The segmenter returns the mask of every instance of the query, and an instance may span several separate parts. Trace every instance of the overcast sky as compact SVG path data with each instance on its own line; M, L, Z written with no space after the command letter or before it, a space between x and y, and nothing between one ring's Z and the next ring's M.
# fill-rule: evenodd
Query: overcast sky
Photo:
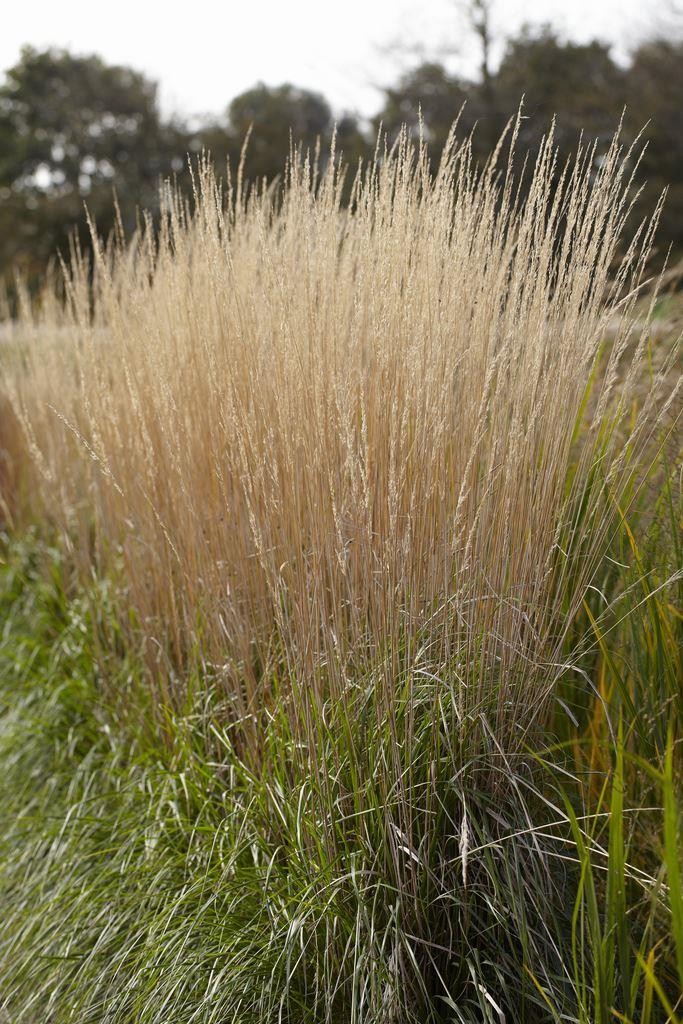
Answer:
M285 81L324 92L336 112L348 109L370 116L381 102L377 87L396 78L397 71L415 62L419 50L430 56L447 46L459 54L448 63L466 72L473 67L474 46L457 15L457 0L221 0L116 0L98 3L91 0L33 0L23 3L12 0L3 6L0 30L0 72L17 61L22 45L65 47L80 53L97 52L110 62L130 64L160 81L163 110L183 114L220 113L232 97L260 80L273 84ZM657 3L641 0L494 0L494 27L499 39L528 22L551 21L562 34L584 41L596 37L613 42L618 53L626 51L653 28Z

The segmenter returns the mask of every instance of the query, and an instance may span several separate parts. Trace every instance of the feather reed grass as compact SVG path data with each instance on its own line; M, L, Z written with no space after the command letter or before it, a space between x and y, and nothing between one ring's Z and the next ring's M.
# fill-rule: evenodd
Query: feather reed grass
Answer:
M269 704L273 687L292 692L291 715L344 694L369 673L387 712L398 680L428 672L452 689L460 717L485 709L497 737L521 737L551 691L567 619L580 605L610 524L603 497L619 498L653 426L658 377L625 441L617 426L626 415L645 352L646 329L634 323L633 309L656 219L642 227L614 275L614 259L630 206L629 159L615 141L596 173L590 147L559 172L550 135L538 156L524 203L500 155L481 172L473 167L468 144L449 143L436 177L405 138L355 180L350 209L340 209L341 176L333 158L323 176L302 160L291 162L286 189L246 191L241 182L224 197L208 165L200 167L192 212L169 187L159 234L149 224L130 245L97 246L93 268L77 255L66 279L64 302L46 294L15 330L26 370L5 382L32 457L44 511L102 565L119 550L125 561L130 603L163 661L153 680L164 700L182 699L180 677L200 651L243 722ZM576 438L586 392L603 348L605 322L619 320L603 369L589 427Z

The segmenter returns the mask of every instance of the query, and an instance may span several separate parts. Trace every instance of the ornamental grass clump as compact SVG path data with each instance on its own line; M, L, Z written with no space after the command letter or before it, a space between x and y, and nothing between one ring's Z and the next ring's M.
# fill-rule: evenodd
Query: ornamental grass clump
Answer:
M235 851L249 835L253 859L248 876L233 875L251 896L242 946L229 947L247 960L266 941L269 967L239 980L255 1020L309 1006L311 1019L396 1020L421 1020L439 997L461 1020L502 1019L516 1001L544 1004L540 990L569 991L570 976L544 915L557 895L552 836L537 837L532 809L545 806L527 750L546 718L560 679L573 671L569 632L607 550L623 496L635 492L654 441L671 421L680 382L671 385L674 348L642 389L649 331L637 305L659 212L624 239L631 211L634 157L615 138L605 154L583 145L569 165L558 167L552 131L519 182L513 127L484 168L475 166L469 142L452 135L436 171L405 133L349 182L333 151L325 166L294 153L282 186L247 188L240 175L222 187L207 160L199 164L190 201L165 186L160 221L146 220L133 239L94 240L92 261L75 251L61 283L22 307L1 384L19 428L13 445L23 470L11 507L52 522L74 567L116 579L120 628L144 664L137 686L118 695L122 716L138 706L150 729L173 747L169 722L192 715L228 799ZM533 985L516 967L520 947L534 970Z

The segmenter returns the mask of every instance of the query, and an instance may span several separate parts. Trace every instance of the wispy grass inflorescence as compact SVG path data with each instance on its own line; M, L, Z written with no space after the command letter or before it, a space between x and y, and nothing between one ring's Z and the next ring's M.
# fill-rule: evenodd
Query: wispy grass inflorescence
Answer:
M559 174L550 135L536 162L526 202L517 202L513 178L499 158L477 172L467 143L451 141L435 177L405 137L355 181L350 209L340 209L342 177L333 159L320 179L305 161L292 162L284 191L221 191L208 164L198 170L193 210L168 188L159 235L148 225L129 246L98 247L93 268L78 257L67 274L64 302L46 297L17 328L26 369L7 383L34 462L45 509L72 535L92 532L99 561L123 551L131 601L148 636L169 660L155 674L159 688L170 664L185 671L197 650L217 671L240 719L269 704L274 685L318 706L368 675L391 704L397 679L428 671L453 688L460 716L485 710L498 737L520 736L546 697L563 636L557 610L577 608L604 541L604 493L623 487L651 425L656 386L625 443L617 423L626 414L647 335L631 314L654 224L644 226L613 280L615 255L629 207L628 159L615 141L597 172L590 148ZM571 450L584 400L615 308L620 320L600 382L591 427ZM571 460L579 465L567 490Z

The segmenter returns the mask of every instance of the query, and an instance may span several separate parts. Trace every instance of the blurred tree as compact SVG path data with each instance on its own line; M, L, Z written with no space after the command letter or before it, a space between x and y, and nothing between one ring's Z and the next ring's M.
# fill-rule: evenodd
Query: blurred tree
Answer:
M480 45L480 80L485 93L491 92L493 75L491 64L491 53L493 40L492 19L493 7L492 0L465 0L465 12Z
M367 155L370 146L353 114L345 114L335 121L327 101L319 94L286 83L275 88L260 83L233 99L227 108L225 118L207 121L198 127L191 140L191 149L195 152L207 150L220 171L228 160L234 172L239 161L245 140L249 136L245 159L245 177L250 180L266 178L269 182L283 174L292 144L313 153L319 139L321 146L321 166L325 163L333 133L336 129L336 147L350 167L355 167L360 157Z
M424 136L433 157L438 157L454 121L462 111L460 125L462 133L467 134L472 130L481 112L481 96L476 86L450 75L441 63L423 63L402 76L396 84L384 88L384 105L373 122L376 130L381 126L391 141L403 125L407 125L412 135L417 138L419 130L419 113L422 115Z
M136 205L155 206L159 177L182 168L188 140L181 126L162 122L158 109L156 84L131 68L107 65L98 56L75 56L60 50L37 51L26 47L18 63L8 71L0 92L0 224L14 223L16 230L2 233L0 265L15 264L32 270L58 247L65 248L69 231L78 225L83 232L83 200L105 232L113 222L112 190L114 182L125 226L134 226Z
M596 41L586 44L561 41L549 26L533 32L526 28L518 37L508 41L494 84L501 123L514 113L524 95L524 115L520 135L521 149L535 150L547 130L553 116L557 115L556 138L561 154L566 155L575 148L582 130L588 139L609 140L613 136L626 100L626 75L611 57L609 47Z
M633 136L644 128L643 137L647 144L641 161L640 176L643 180L643 192L638 203L638 211L644 214L651 210L664 189L668 188L659 235L660 245L667 248L671 242L679 250L683 250L683 40L658 38L642 44L632 55L627 77L627 123Z
M488 152L495 146L502 128L496 98L494 74L492 66L492 50L494 42L493 19L494 0L456 0L457 4L461 7L479 46L479 80L477 84L480 111L478 122L479 127L477 143L479 148Z
M273 178L282 173L290 148L290 140L296 145L300 144L306 149L314 150L317 139L329 140L333 126L332 113L329 105L322 95L287 83L274 87L260 83L233 99L227 109L228 131L240 148L248 133L252 129L246 156L245 171L248 178Z

